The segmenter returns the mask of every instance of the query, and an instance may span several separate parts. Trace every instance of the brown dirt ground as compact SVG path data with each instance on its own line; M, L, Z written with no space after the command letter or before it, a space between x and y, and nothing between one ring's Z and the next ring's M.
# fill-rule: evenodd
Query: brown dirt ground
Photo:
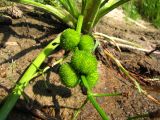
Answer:
M67 27L54 20L47 14L30 12L17 19L12 19L12 25L0 25L0 40L1 44L0 53L0 102L3 101L24 71L31 62L48 42L55 38L57 34ZM29 102L25 99L21 98L9 116L7 120L70 120L73 116L74 111L81 106L87 97L81 93L81 88L78 86L72 89L67 88L60 83L59 77L57 74L57 66L47 74L46 80L49 88L45 90L45 82L44 77L40 76L30 82L30 83L25 90L25 93L28 98ZM159 111L160 109L159 105L155 103L143 95L139 93L136 89L131 87L132 85L127 78L120 74L114 64L113 64L107 59L101 60L105 56L100 56L96 53L99 60L99 66L100 78L98 84L93 90L98 93L109 93L116 92L125 93L125 95L116 97L105 97L97 98L98 102L110 117L111 120L125 120L129 117ZM129 51L125 50L121 53L107 45L102 45L109 49L122 63L126 68L141 80L140 82L149 93L157 99L160 100L160 85L159 81L145 81L145 79L151 79L156 77L160 77L160 56L151 55L151 57L146 56L143 52ZM157 44L159 44L160 32L149 25L147 30L135 25L134 25L129 22L116 22L118 20L105 16L96 28L96 31L137 42L147 48L153 48ZM79 115L78 120L99 120L101 119L99 115L90 103L87 104ZM59 52L50 56L51 60L63 56ZM144 120L154 119L153 118L145 117Z

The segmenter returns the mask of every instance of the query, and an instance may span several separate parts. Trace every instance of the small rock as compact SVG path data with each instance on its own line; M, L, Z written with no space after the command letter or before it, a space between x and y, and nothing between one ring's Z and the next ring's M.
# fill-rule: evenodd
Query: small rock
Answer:
M1 68L3 69L0 69L0 77L5 78L7 75L5 69Z
M140 36L140 40L145 41L146 41L146 39L143 35L141 38Z

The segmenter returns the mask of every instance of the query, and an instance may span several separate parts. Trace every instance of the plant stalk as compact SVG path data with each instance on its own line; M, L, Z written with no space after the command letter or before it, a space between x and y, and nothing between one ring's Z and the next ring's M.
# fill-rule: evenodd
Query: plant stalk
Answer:
M95 108L98 112L102 118L104 120L109 120L109 118L100 106L95 99L92 94L93 94L90 87L89 86L87 81L85 77L86 76L81 76L82 80L82 81L84 85L87 89L87 96L90 101Z
M102 94L96 93L92 93L92 96L97 97L104 97L108 96L106 97L111 96L121 96L122 94L121 93L117 93L107 94Z
M109 120L109 118L99 105L95 99L92 95L88 94L88 98L92 104L98 112L102 118L104 120Z
M83 11L82 10L83 13L82 14L84 15L84 19L83 30L85 30L85 32L90 33L91 33L94 25L94 23L96 19L101 3L101 0L87 0L85 6L83 7L85 7Z
M60 44L56 44L60 42L60 36L58 36L58 37L46 46L38 56L31 64L30 66L19 81L14 88L10 94L7 98L5 102L1 108L0 111L0 120L5 120L12 109L21 95L22 95L23 92L25 87L27 86L29 82L32 78L33 76L36 72L47 56L51 54L51 52ZM54 44L56 45L53 45Z
M51 67L49 66L45 67L44 69L40 71L35 73L32 77L32 79L40 75L45 73L50 69L52 69L50 68L56 65L61 63L64 59L62 58L60 59L54 63Z
M85 11L86 5L86 1L88 0L82 0L82 4L81 13L83 16Z
M83 15L80 15L78 18L76 30L78 33L81 33L81 31L83 23L83 17L84 19Z

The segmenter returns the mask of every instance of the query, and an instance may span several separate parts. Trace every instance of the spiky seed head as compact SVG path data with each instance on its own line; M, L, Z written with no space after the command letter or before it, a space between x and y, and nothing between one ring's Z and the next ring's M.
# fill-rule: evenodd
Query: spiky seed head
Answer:
M63 31L60 38L60 45L63 49L68 50L72 50L79 44L80 38L80 34L76 31L73 29L67 29Z
M86 80L87 80L90 87L91 88L92 88L96 85L99 78L99 74L98 71L96 71L86 76Z
M76 50L72 57L71 62L72 67L78 72L80 72L82 74L90 74L97 69L97 65L98 63L95 56L88 52L83 50Z
M61 80L61 81L65 86L73 88L74 87L79 83L79 80L77 75L73 68L67 63L65 63L61 65L59 69L59 73Z
M87 51L92 52L92 51L94 48L94 40L91 36L87 35L83 35L81 38L78 46L80 50L84 50Z

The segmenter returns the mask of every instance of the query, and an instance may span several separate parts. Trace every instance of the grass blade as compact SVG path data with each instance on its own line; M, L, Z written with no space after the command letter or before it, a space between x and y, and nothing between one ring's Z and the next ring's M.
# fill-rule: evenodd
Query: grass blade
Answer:
M69 6L67 1L65 0L59 0L60 2L67 11L70 11L71 10Z
M68 4L70 8L70 13L76 18L78 18L79 14L78 7L76 4L75 0L67 0L68 2Z

